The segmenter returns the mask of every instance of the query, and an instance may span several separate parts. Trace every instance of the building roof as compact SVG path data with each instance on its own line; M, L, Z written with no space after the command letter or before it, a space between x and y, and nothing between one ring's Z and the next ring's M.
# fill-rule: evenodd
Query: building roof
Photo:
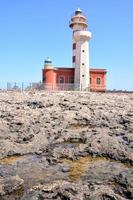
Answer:
M53 67L57 70L74 70L74 68L70 67Z
M107 70L105 69L94 68L90 68L89 70L90 72L101 73L107 73ZM53 66L53 70L73 70L76 68L70 67L57 67Z
M90 72L97 72L101 73L99 72L104 73L102 72L107 73L107 70L105 69L94 68L90 68Z

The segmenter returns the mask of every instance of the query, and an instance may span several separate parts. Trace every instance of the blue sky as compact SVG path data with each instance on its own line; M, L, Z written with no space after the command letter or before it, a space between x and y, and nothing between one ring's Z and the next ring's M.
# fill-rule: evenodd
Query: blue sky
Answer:
M44 59L48 56L52 59L55 66L71 66L71 56L72 52L71 48L72 42L72 31L69 27L69 21L76 8L79 7L84 11L88 19L88 29L92 32L93 36L90 45L90 65L97 68L105 68L108 70L107 83L108 89L122 89L133 90L133 0L47 0L0 0L0 84L7 81L14 82L32 82L41 80L41 70L43 66Z

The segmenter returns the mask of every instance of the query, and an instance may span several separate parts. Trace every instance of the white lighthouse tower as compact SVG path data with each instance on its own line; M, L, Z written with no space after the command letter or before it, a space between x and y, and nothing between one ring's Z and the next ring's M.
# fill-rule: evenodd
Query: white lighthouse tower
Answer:
M82 11L78 8L75 12L74 16L72 17L70 22L69 27L73 29L73 59L72 57L73 62L73 66L75 69L74 82L76 87L77 87L81 90L89 90L89 85L90 81L89 74L89 41L91 38L91 32L90 32L86 30L88 25L87 24L87 20L85 16L83 15Z

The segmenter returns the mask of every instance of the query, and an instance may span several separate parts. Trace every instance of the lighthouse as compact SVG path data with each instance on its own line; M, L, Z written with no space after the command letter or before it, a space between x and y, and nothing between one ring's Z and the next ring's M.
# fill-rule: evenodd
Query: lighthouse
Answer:
M106 78L107 70L103 68L90 68L89 61L89 42L91 38L91 32L87 30L88 25L87 23L87 19L83 13L81 9L78 8L75 12L71 19L69 23L69 27L73 30L72 59L72 66L67 67L63 66L54 66L51 60L52 59L47 58L44 63L44 67L42 71L42 80L44 84L44 88L47 90L57 90L55 91L64 90L77 90L81 91L100 92L105 92L106 90Z
M73 31L73 44L72 57L73 67L75 70L74 75L74 79L75 87L80 88L78 89L82 91L91 89L90 88L89 65L89 40L91 39L91 35L92 35L90 31L87 31L87 26L88 26L86 17L84 15L82 12L82 10L78 8L75 12L74 17L73 15L70 21L69 26Z

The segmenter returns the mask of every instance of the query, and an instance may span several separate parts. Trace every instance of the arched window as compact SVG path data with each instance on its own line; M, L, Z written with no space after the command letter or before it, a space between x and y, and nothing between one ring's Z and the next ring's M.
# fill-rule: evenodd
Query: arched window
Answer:
M101 79L100 78L96 78L96 84L99 85L101 84Z
M60 76L59 79L59 83L61 84L65 83L65 77L64 76Z
M43 76L43 83L46 82L46 78L47 77Z

